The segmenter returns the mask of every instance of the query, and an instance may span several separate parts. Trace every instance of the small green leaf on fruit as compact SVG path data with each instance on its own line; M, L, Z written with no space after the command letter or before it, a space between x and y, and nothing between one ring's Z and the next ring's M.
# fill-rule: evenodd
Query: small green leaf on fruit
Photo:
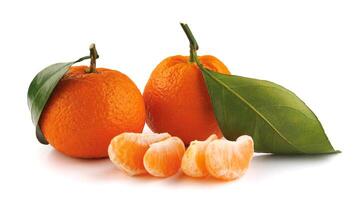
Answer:
M56 86L60 80L65 74L73 64L77 63L90 58L90 56L85 56L75 61L71 62L58 63L50 65L42 70L35 76L30 85L27 94L27 100L29 109L31 113L32 121L36 128L36 136L39 142L43 144L48 144L48 142L44 136L38 124L41 114L49 98Z

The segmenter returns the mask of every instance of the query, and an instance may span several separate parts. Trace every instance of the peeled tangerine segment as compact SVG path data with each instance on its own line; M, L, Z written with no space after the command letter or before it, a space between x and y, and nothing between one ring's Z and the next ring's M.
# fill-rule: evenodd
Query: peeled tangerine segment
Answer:
M108 154L111 161L118 167L130 175L137 175L146 173L143 162L143 158L150 145L156 142L159 142L166 139L172 137L167 133L156 134L158 133L122 133L112 139L108 149Z
M221 140L215 140L209 143L206 149L205 156L205 161L206 167L210 175L216 178L226 180L231 180L236 179L242 176L248 168L254 152L254 146L253 142L252 137L245 135L239 137L236 141Z
M182 159L182 162L181 167L183 172L187 175L193 177L205 177L209 175L205 165L205 151L209 143L219 138L214 134L210 136L204 141L198 141L196 140L191 142L189 147L187 149Z
M185 147L183 141L177 137L172 137L165 140L155 143L151 144L149 149L147 151L144 156L144 166L148 173L154 176L159 177L166 177L171 176L175 174L179 171L181 164L182 157L185 151Z

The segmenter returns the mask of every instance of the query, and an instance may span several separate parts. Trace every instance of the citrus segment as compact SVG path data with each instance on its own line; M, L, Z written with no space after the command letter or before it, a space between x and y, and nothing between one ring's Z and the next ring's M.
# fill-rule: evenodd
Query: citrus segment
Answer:
M253 142L252 137L245 135L239 137L236 141L221 140L215 140L208 144L205 154L205 161L206 167L210 175L216 178L226 180L231 180L236 179L240 177L244 174L247 169L252 158L254 151Z
M214 140L218 139L217 135L214 134L210 136L204 141L198 141L196 140L191 142L189 147L187 149L182 159L181 170L187 175L193 177L203 177L208 176L208 172L205 165L205 151L208 144Z
M143 159L144 155L148 149L150 144L164 140L172 136L167 133L163 133L159 134L153 133L147 133L143 134L137 133L122 133L112 139L108 149L108 154L110 159L114 164L125 172L130 175L137 175L146 173L143 163Z
M177 137L172 137L157 143L151 144L149 148L145 154L143 160L145 169L152 175L158 177L166 177L171 176L177 173L180 168L183 155L185 151L185 147L183 141Z

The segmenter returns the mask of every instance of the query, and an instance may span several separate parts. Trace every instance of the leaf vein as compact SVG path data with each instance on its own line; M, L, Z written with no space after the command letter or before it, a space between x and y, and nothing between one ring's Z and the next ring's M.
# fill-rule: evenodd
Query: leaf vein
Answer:
M207 69L203 68L202 68L204 72L206 72L210 78L220 84L230 92L237 97L245 104L251 109L269 125L284 141L302 153L306 153L302 151L298 148L298 147L289 141L286 137L282 135L278 129L273 125L272 125L270 121L252 105L245 99L233 90L220 80L212 75Z

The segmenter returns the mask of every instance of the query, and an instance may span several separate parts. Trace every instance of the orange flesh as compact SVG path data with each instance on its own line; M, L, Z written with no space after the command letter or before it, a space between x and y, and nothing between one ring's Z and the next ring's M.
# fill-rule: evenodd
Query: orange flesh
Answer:
M212 135L204 141L193 141L185 153L185 147L183 141L177 137L172 137L167 133L158 134L152 133L146 134L128 133L124 133L113 138L109 146L108 153L112 162L125 172L131 175L135 175L147 173L157 177L168 177L177 173L181 167L183 172L187 175L193 177L204 177L210 175L218 179L227 180L231 180L236 179L242 176L248 168L254 152L253 141L250 136L241 136L235 141L230 141L223 139L218 139L216 135Z
M177 137L172 137L165 140L150 145L150 147L147 151L144 156L144 166L148 173L154 176L159 177L166 177L171 176L177 173L180 168L183 155L185 151L185 147L183 141Z
M207 146L205 154L205 161L206 167L210 175L216 178L224 180L231 180L236 179L242 176L248 168L254 152L253 141L251 137L245 135L239 137L235 142L226 140L214 140Z
M214 134L213 134L204 141L192 141L190 144L183 157L181 167L183 172L187 175L193 177L203 177L208 176L208 172L205 165L205 151L208 144L214 140L218 139L218 137Z
M143 134L135 133L122 133L112 139L108 149L108 153L111 161L118 167L128 174L131 175L137 175L146 173L143 163L143 159L144 155L148 149L150 144L164 140L171 136L167 133L158 134L152 133L147 133Z

